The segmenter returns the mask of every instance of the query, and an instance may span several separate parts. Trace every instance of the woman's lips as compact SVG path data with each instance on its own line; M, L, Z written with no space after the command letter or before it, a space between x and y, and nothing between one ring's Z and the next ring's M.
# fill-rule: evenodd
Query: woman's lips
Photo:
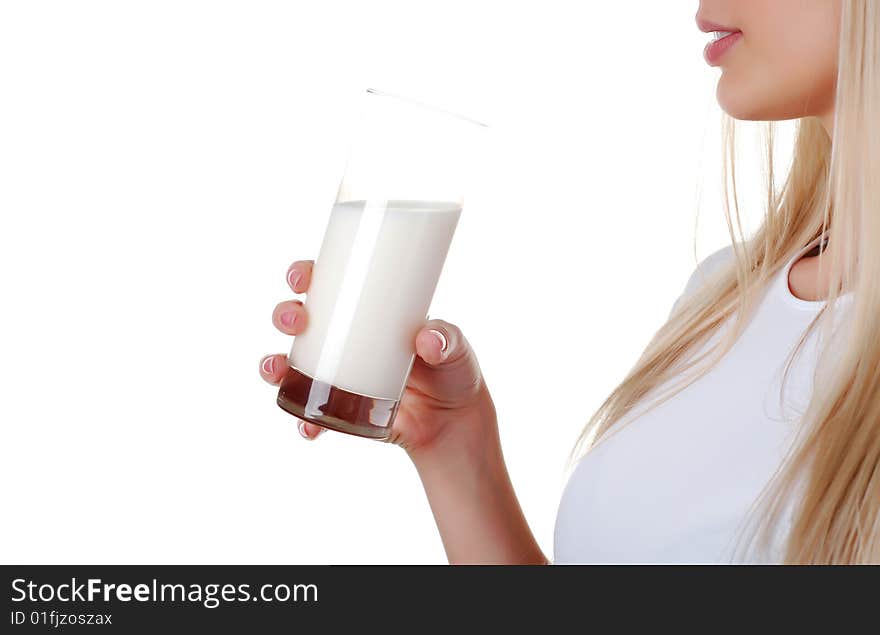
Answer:
M704 57L707 63L711 66L717 66L721 57L742 37L742 31L736 31L726 36L708 43L704 49Z

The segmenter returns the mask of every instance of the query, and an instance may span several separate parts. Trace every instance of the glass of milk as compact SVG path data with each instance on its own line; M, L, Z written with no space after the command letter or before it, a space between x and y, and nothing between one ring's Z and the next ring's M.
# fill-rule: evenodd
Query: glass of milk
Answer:
M277 402L284 411L328 429L380 440L387 440L415 357L415 337L424 324L462 209L464 198L486 126L474 120L407 98L369 89L362 97L361 109L344 172L315 263L304 306L308 315L306 329L294 338L289 357L289 368L278 391Z

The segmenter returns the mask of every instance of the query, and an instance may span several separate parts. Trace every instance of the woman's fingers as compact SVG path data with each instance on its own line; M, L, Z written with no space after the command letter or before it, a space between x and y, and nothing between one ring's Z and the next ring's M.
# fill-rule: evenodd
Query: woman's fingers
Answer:
M281 354L273 354L263 357L260 363L260 374L263 379L269 383L275 385L279 385L287 370L288 366L286 356ZM312 440L321 434L325 429L314 424L295 418L300 435L307 439Z
M298 420L298 430L301 436L308 440L313 440L322 433L324 432L325 428L302 420Z
M287 272L287 278L288 284L293 291L297 293L306 293L310 284L314 260L299 260L291 264Z
M288 368L287 359L285 355L281 354L272 354L262 358L260 362L260 374L263 379L269 383L275 385L279 385L285 374Z
M302 332L306 325L306 313L303 303L299 300L289 300L277 303L272 315L272 322L280 331L288 335L296 335ZM291 264L287 272L287 283L295 293L306 293L310 284L314 260L300 260ZM263 357L260 363L260 374L266 382L275 385L279 385L288 369L287 357L283 355L276 354ZM313 440L322 433L325 429L320 426L295 418L300 435L306 439Z
M272 315L272 322L280 331L288 335L296 335L300 333L304 330L307 321L305 308L302 302L298 300L289 300L278 303L275 308Z
M273 312L272 319L274 325L282 332L288 335L296 335L302 332L306 324L306 314L302 300L290 300L277 304ZM300 260L293 263L289 268L287 274L287 280L289 285L294 292L303 293L308 289L311 279L313 260Z

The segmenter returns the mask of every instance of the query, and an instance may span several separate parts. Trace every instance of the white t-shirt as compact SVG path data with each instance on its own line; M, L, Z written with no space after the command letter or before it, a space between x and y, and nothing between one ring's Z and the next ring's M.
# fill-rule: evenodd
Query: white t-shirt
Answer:
M711 371L675 396L643 415L638 406L620 430L585 454L572 472L561 498L554 532L554 563L715 563L760 561L734 554L735 537L751 506L780 465L809 398L817 348L816 328L805 342L803 352L795 357L785 385L784 404L780 403L782 372L788 356L825 302L800 300L788 288L788 274L791 266L818 243L818 239L795 255L771 281L752 319L731 350ZM705 258L691 275L682 297L693 291L706 275L735 257L729 246ZM852 299L849 293L840 298L839 305ZM718 339L720 329L705 346Z

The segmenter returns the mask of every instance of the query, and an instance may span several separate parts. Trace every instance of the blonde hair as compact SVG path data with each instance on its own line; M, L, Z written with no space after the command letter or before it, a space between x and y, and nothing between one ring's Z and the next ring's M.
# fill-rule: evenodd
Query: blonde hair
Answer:
M742 332L766 285L782 266L832 227L827 268L829 276L825 303L795 349L799 349L810 332L821 323L821 346L813 381L813 390L788 455L753 507L765 506L752 530L758 551L766 550L778 534L783 512L788 504L794 521L784 534L782 560L786 563L880 563L880 338L877 333L880 310L880 102L880 5L870 0L842 0L833 143L816 117L798 119L793 161L781 189L777 192L773 174L774 123L766 122L767 207L761 225L748 240L744 239L737 198L734 153L736 120L724 118L724 207L734 258L676 305L669 320L656 332L633 368L593 414L572 450L569 461L609 438L650 394L650 411L706 373L731 347ZM836 305L842 289L852 293L852 303L842 313ZM724 322L730 326L712 345L701 349ZM847 318L843 329L833 330L840 316Z

